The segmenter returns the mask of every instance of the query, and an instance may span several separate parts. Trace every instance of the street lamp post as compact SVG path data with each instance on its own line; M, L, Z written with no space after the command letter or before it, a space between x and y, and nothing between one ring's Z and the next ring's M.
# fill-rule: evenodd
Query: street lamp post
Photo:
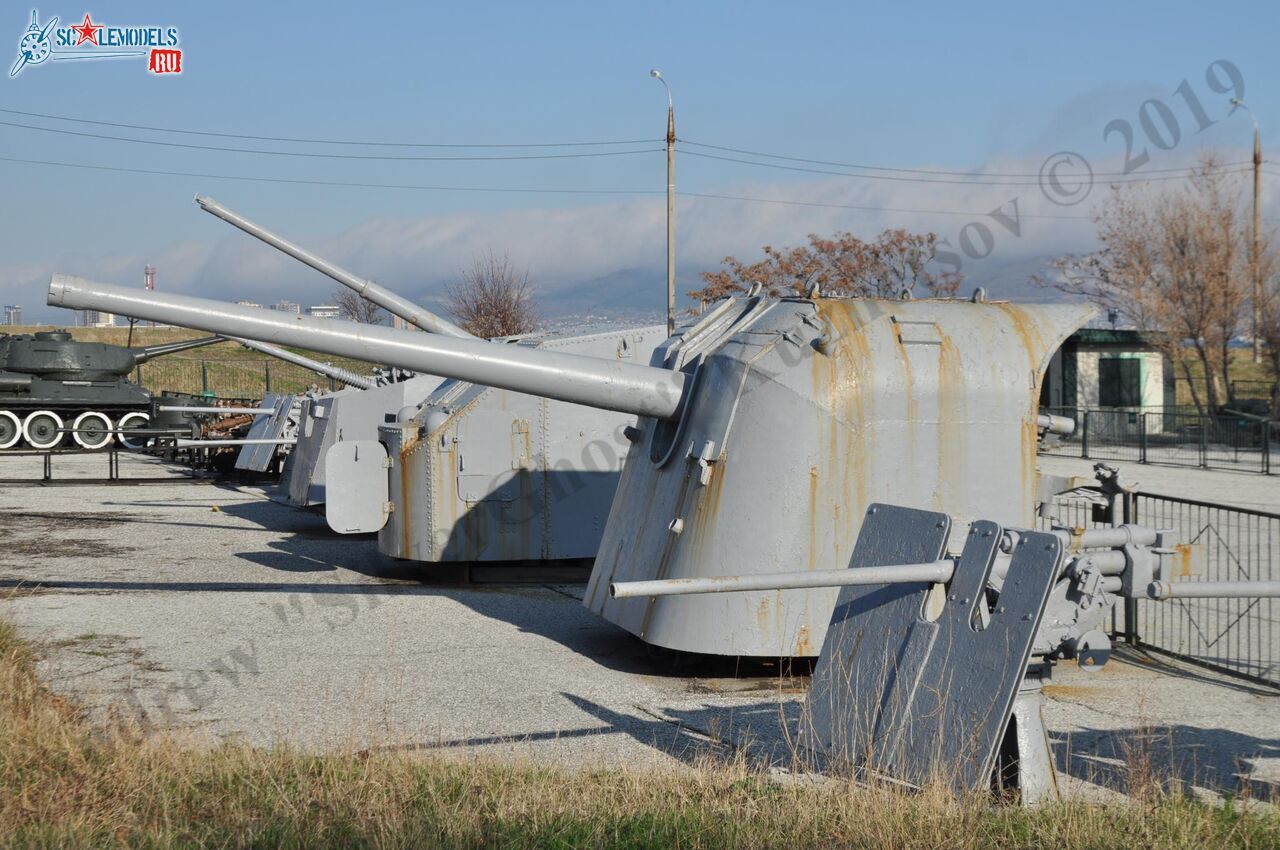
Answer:
M1253 111L1238 98L1232 98L1232 105L1245 109L1252 119L1254 130L1253 165L1253 227L1250 263L1253 280L1253 325L1252 329L1253 345L1253 359L1255 363L1262 363L1262 354L1260 334L1261 326L1262 291L1260 245L1260 198L1261 150L1259 125Z
M673 102L670 88L659 70L653 68L649 74L663 84L668 96L668 123L666 141L667 163L667 326L668 336L674 335L675 325L675 178L674 167L675 132Z

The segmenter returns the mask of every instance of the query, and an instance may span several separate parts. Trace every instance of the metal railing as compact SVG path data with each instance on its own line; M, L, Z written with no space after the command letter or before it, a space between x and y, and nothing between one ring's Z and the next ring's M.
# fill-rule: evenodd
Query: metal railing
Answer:
M1132 600L1112 625L1115 637L1133 645L1256 682L1280 687L1280 604L1269 598L1219 598L1215 599L1177 599L1170 602ZM1122 514L1114 520L1174 531L1181 542L1191 544L1190 557L1182 560L1179 573L1165 578L1174 581L1280 580L1280 514L1233 507L1164 495L1136 492L1116 501ZM1092 528L1112 524L1109 501L1095 488L1083 488L1055 498L1052 512L1054 521L1076 528Z
M1074 433L1043 449L1044 454L1094 459L1166 464L1203 468L1226 469L1264 473L1280 472L1276 456L1280 451L1280 422L1242 413L1200 414L1195 408L1091 409L1046 407L1041 412L1070 417L1077 423Z
M200 395L259 399L268 393L298 393L314 386L335 390L345 385L295 364L272 359L258 360L237 359L221 360L174 358L158 358L135 369L134 380L151 391L167 391Z

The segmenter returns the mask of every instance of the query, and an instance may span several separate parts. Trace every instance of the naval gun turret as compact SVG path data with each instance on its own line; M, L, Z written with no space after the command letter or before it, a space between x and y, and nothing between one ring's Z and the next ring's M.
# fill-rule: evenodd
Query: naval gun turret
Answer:
M608 594L610 582L846 568L867 509L873 502L890 502L969 518L980 515L1016 527L1032 526L1037 498L1037 400L1044 367L1059 343L1094 314L1086 305L1021 305L969 301L742 297L723 300L697 323L657 348L649 365L318 319L283 318L269 311L114 287L56 275L50 283L49 304L96 309L403 366L471 382L638 416L626 433L630 445L583 604L651 644L692 652L757 656L814 656L821 646L838 594L834 588L798 588L733 594L620 599ZM457 449L446 415L420 418L414 440L442 453ZM383 481L401 474L400 454L387 456Z
M65 329L26 334L0 335L0 450L19 448L52 449L65 443L69 433L75 445L87 449L102 448L109 444L115 431L145 427L151 419L152 394L127 378L136 367L156 357L222 342L217 336L142 347L126 347L97 342L76 341Z
M323 508L330 527L341 533L377 532L379 550L393 557L427 563L499 561L510 562L573 561L595 557L628 445L626 415L477 384L412 373L406 380L364 391L347 391L301 402L297 440L286 461L280 487L288 504ZM210 198L197 196L195 202L205 211L334 280L414 327L446 336L475 339L473 335L381 285L352 272ZM646 364L656 346L668 337L664 327L656 325L579 335L533 334L501 340L505 344ZM416 438L428 418L436 430L448 430L452 443L465 443L465 450L434 452ZM383 465L388 454L400 457L401 475L388 479ZM381 441L385 454L343 444L359 440ZM368 477L371 491L352 485Z

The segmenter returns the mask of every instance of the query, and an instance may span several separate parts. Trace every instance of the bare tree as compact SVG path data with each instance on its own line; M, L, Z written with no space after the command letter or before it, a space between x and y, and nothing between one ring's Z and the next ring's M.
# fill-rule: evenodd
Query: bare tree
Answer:
M341 287L333 293L332 297L343 318L352 321L369 324L384 324L385 312L381 307L352 290L345 287Z
M448 309L458 323L467 331L481 338L494 338L528 333L537 329L538 321L532 302L532 293L528 270L517 271L507 255L498 256L491 251L485 255L474 258L471 268L460 271L460 279L446 287Z
M1155 191L1132 185L1116 186L1096 218L1101 249L1087 255L1066 255L1053 260L1049 272L1035 276L1033 282L1086 297L1126 318L1183 371L1198 409L1215 411L1226 402L1230 379L1229 344L1239 328L1247 297L1247 261L1245 221L1238 207L1241 194L1217 158L1207 154L1185 187ZM1192 362L1199 364L1205 380L1205 399L1201 399L1191 371Z
M937 237L934 233L914 234L902 229L890 229L883 232L870 243L846 231L827 238L810 233L808 245L781 249L764 246L765 258L753 263L745 263L730 255L723 260L724 269L701 273L705 286L688 294L703 303L748 290L757 283L770 296L805 294L815 283L824 294L866 297L896 297L921 287L931 295L953 295L961 282L959 272L936 271L931 265L937 253Z

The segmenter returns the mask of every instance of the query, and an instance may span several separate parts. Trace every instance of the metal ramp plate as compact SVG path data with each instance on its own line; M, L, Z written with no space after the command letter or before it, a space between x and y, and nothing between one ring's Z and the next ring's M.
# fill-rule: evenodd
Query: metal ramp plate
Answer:
M331 529L342 534L376 532L386 524L389 493L386 462L388 455L384 445L374 439L336 442L325 455L326 520Z
M801 744L819 756L877 775L917 785L939 780L961 791L986 787L1026 669L1035 635L1061 561L1061 543L1053 534L1023 533L987 627L975 628L975 617L1003 530L987 520L973 523L938 617L926 620L928 587L920 584L849 587L841 592L815 673L800 731ZM874 504L867 514L851 567L931 560L941 557L950 524L942 514ZM885 643L867 643L873 635Z
M246 435L247 439L276 439L288 436L286 432L298 421L295 411L300 405L300 400L292 395L279 395L269 394L263 398L262 406L275 408L271 414L258 414ZM244 471L266 472L280 447L269 444L244 445L238 454L235 468Z

